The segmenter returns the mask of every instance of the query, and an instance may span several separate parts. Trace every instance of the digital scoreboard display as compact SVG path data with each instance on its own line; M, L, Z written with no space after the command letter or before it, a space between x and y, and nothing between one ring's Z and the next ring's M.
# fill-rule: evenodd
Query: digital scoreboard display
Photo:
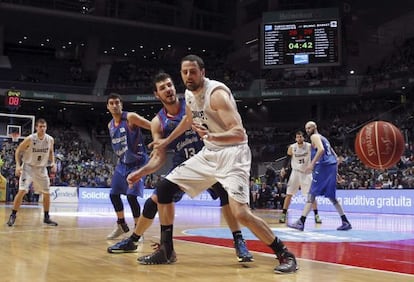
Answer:
M9 90L6 92L5 99L5 106L11 109L18 109L21 105L21 92L16 90Z
M315 20L311 21L285 22L266 22L261 25L262 63L262 68L281 68L303 66L327 66L340 64L340 28L338 20Z

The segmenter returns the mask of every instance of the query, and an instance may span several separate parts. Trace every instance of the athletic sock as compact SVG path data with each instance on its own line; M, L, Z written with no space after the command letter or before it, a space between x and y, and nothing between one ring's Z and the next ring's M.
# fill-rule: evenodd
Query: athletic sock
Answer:
M166 252L167 258L170 258L173 250L173 225L161 225L161 241L160 239L161 245L164 245Z
M141 237L141 236L136 234L133 232L130 237L130 239L134 242L138 242Z
M283 243L278 237L275 237L274 241L269 246L279 258L280 253L281 254L286 250L287 250L286 246Z
M238 240L236 239L243 239L243 238L242 234L240 230L239 230L232 232L232 234L235 242L236 241Z

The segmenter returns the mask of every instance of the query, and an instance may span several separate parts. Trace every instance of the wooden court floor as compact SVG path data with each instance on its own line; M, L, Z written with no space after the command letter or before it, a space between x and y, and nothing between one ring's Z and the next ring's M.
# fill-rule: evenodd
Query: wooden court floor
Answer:
M159 223L157 219L145 235L144 240L137 253L121 254L108 254L106 248L118 240L106 240L106 236L114 227L114 217L111 205L87 205L52 204L51 217L59 223L58 227L42 226L42 210L40 205L29 206L24 204L18 214L15 226L9 227L5 224L11 210L11 204L0 204L0 219L4 221L0 226L1 249L0 256L0 281L134 281L238 281L242 282L253 281L320 282L328 281L351 282L373 281L377 282L406 281L414 281L413 269L414 251L414 243L403 247L402 257L398 254L397 270L390 271L358 266L358 260L367 260L365 256L354 252L352 248L348 251L343 242L332 243L326 246L312 242L286 242L289 248L297 254L300 269L297 273L288 275L278 275L273 273L273 269L277 263L273 255L259 251L252 251L255 261L251 263L237 263L233 248L211 243L201 243L196 240L182 240L187 237L196 238L191 232L213 231L213 236L222 236L213 230L224 230L226 226L217 207L177 206L174 243L178 259L177 263L171 265L145 266L137 263L137 257L151 252L151 241L157 242L159 238ZM370 228L383 230L385 226L397 233L400 227L409 233L414 233L414 219L409 217L404 219L402 224L395 224L396 217L383 218L393 223L390 227L376 219ZM257 210L254 212L267 220L272 228L284 227L277 223L278 210ZM368 224L366 216L354 215L353 229L362 228ZM321 212L325 227L334 229L336 222L333 216ZM344 261L356 262L357 266L329 262L339 257ZM382 257L385 265L391 263L387 251L376 256ZM248 247L262 244L251 239L247 239ZM127 212L130 228L132 224L130 213ZM398 262L403 266L404 271L398 271ZM288 231L298 237L298 231ZM372 244L365 251L371 252ZM310 248L314 254L309 256ZM315 228L309 222L310 229Z

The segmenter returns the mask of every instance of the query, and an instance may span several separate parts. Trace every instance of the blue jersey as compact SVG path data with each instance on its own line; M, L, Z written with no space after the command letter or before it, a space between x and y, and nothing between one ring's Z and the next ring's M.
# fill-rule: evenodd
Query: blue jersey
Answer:
M133 195L143 197L144 184L145 178L140 179L137 183L135 183L131 189L128 188L128 184L125 177L131 172L141 167L147 163L148 157L143 139L142 133L140 128L136 126L130 127L127 120L127 112L122 112L120 123L116 127L114 119L111 120L109 124L109 131L111 139L111 142L114 153L118 156L119 160L115 168L114 174L112 178L111 187L111 194L118 194Z
M314 196L318 196L322 195L328 198L332 199L336 198L336 188L337 160L335 155L328 140L324 136L320 135L321 141L324 149L324 153L321 157L316 163L314 169L312 173L313 180L310 189L310 194ZM316 156L317 149L312 146L311 153L311 160Z
M143 139L142 133L140 128L135 126L133 127L128 126L127 116L127 112L122 112L121 119L120 123L116 127L114 119L110 120L109 129L111 140L112 147L114 152L119 158L119 162L127 167L138 167L142 166L147 163L148 157L147 153ZM127 171L120 173L128 173Z
M168 145L168 148L174 151L173 162L173 167L177 166L189 158L197 153L205 145L199 137L197 133L190 129L185 132ZM164 138L168 137L171 133L177 126L180 122L185 114L185 110L186 106L185 100L180 100L180 111L177 115L170 117L166 112L164 108L159 111L157 115L160 121L162 132L163 139Z
M327 138L319 134L322 144L324 148L324 153L321 157L317 162L316 165L330 165L335 164L337 163L337 159L335 155L332 150L330 143ZM315 157L317 150L316 148L312 146L311 151L311 159L313 159Z

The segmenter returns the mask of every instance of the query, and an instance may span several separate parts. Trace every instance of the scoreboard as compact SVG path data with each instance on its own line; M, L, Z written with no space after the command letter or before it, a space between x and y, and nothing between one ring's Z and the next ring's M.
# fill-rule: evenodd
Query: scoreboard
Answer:
M13 110L14 110L18 109L21 105L21 92L13 89L9 90L8 90L5 95L5 106L10 109Z
M262 68L280 68L304 66L328 66L339 65L341 62L341 54L340 25L338 19L313 19L313 20L281 22L263 22L261 26L261 54Z

